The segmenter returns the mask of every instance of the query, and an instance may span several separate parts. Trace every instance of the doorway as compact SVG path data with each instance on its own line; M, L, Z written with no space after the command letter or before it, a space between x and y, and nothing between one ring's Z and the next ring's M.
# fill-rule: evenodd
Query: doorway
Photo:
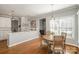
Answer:
M46 33L46 18L42 18L44 19L40 19L40 29L39 32L40 30L40 35L45 35Z
M11 23L12 29L11 27L12 32L18 32L18 20L13 20L11 21L12 25Z

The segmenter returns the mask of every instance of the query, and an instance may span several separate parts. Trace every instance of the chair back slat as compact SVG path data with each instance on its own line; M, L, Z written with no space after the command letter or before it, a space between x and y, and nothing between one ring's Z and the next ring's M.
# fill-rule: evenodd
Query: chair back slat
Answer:
M62 36L54 36L54 46L63 46L64 42L64 37Z

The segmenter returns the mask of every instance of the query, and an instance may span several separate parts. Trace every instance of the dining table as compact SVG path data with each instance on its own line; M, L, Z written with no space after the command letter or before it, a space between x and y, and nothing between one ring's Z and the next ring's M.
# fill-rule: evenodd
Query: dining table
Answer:
M63 36L61 35L55 35L49 34L51 35L44 35L42 36L44 40L47 40L52 42L54 39L54 35L56 37Z
M53 45L54 38L55 37L53 36L58 37L63 35L55 35L49 34L51 35L44 35L42 36L44 41L45 40L46 40L48 45L48 53L51 53L51 45Z

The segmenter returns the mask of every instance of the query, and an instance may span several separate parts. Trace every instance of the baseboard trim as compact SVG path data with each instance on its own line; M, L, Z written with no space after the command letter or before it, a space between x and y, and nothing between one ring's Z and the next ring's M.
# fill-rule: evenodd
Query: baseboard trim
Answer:
M32 40L35 40L33 39L27 39L29 40L25 40L17 43L15 43L7 46L10 47L15 46L22 43ZM70 45L71 45L79 48L79 46L75 44L67 43L65 44ZM35 39L37 39L36 37Z
M65 44L70 45L71 45L79 48L79 46L75 44L67 43Z
M26 40L16 43L9 45L8 46L8 47L12 47L25 42L32 40L35 40L33 39L29 39L27 40Z

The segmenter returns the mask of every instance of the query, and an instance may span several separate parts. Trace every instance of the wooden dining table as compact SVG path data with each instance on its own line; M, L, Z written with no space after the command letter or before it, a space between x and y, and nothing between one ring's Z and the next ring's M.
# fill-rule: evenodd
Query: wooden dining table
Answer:
M51 44L53 44L54 39L54 35L56 37L63 36L61 35L55 35L49 34L51 35L44 35L42 36L44 41L45 39L48 43L47 42L49 51L48 53L51 53L51 49L49 48L51 48Z
M55 35L49 34L51 35L45 35L41 36L45 39L44 40L52 41L51 42L54 40L54 35L56 37L63 36L61 35Z

